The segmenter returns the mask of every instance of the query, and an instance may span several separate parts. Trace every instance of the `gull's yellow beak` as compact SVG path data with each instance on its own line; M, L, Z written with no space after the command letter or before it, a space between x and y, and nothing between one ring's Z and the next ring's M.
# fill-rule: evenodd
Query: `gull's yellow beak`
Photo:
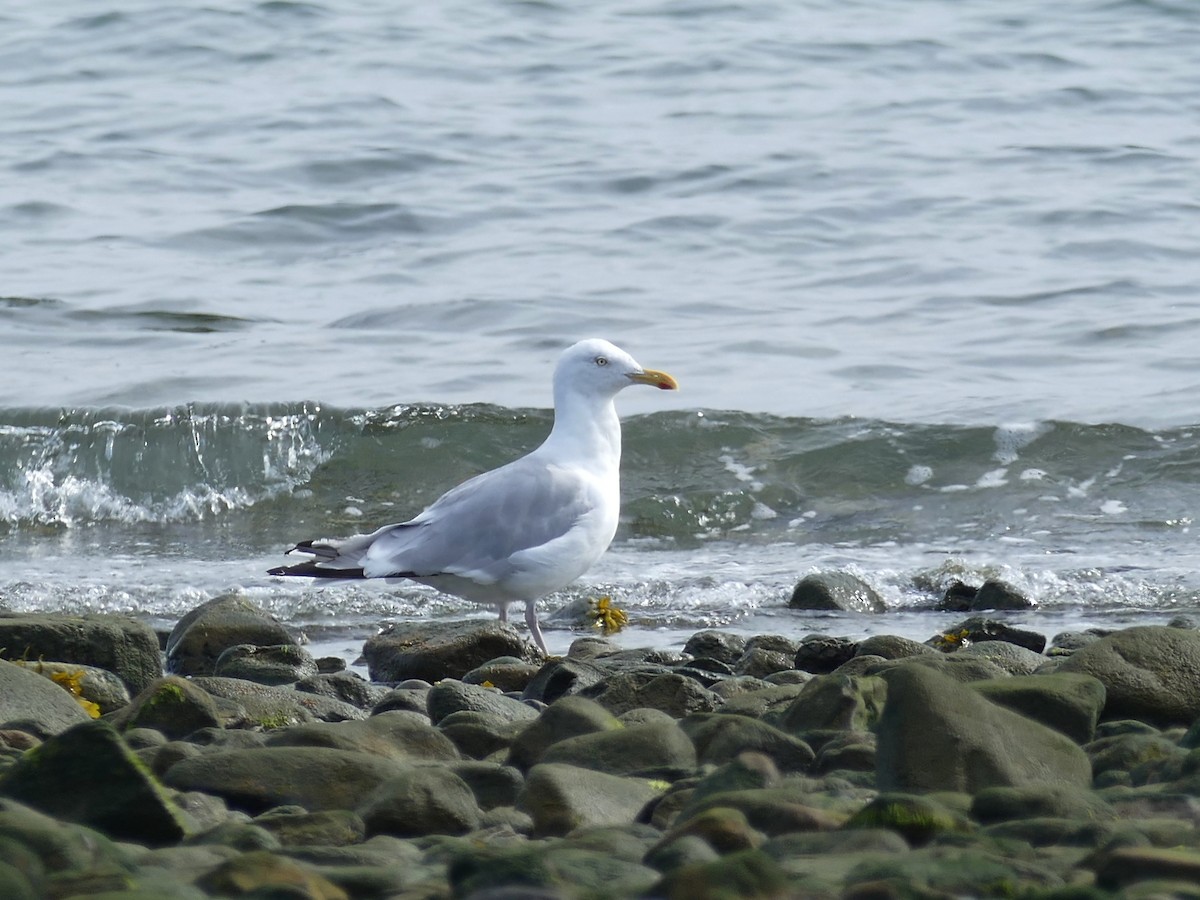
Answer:
M674 378L665 372L650 369L646 369L641 372L632 374L628 376L634 383L651 385L663 390L678 390L678 384Z

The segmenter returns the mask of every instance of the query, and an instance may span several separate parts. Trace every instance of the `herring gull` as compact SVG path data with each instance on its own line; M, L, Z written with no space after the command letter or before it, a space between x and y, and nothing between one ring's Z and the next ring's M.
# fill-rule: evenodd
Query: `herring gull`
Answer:
M554 421L551 433L537 449L506 465L477 476L453 488L413 519L349 538L304 540L290 549L313 557L302 563L270 569L268 574L346 579L369 578L406 578L474 602L497 606L503 623L510 603L524 601L529 632L542 652L547 653L534 605L538 599L573 582L598 560L612 541L618 524L621 429L613 400L623 388L640 383L671 391L678 385L669 374L641 367L629 354L605 340L591 339L576 343L561 355L553 375Z

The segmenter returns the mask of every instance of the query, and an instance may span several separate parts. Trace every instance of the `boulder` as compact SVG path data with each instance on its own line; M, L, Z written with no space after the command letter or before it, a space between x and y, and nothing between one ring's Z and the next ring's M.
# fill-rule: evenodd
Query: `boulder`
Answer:
M245 724L270 729L315 720L337 722L367 718L367 713L353 705L317 694L295 690L289 687L264 685L239 679L211 676L194 678L193 683L214 697L236 703L245 713Z
M694 744L699 761L704 764L721 765L730 762L746 751L754 751L767 757L783 772L804 772L812 765L814 754L810 746L798 738L756 718L721 712L691 715L680 721L680 726Z
M446 761L459 759L459 754L449 739L420 715L400 711L391 711L372 716L364 720L337 723L313 722L275 730L266 738L266 745L274 747L318 747L365 753L380 758L402 761Z
M563 763L618 775L641 773L647 775L695 768L696 762L696 750L688 736L674 721L658 722L595 732L564 739L547 748L540 758L542 763Z
M400 837L422 837L429 834L463 834L478 827L481 813L473 792L463 779L449 770L439 767L413 767L390 778L371 792L358 808L369 835L388 834Z
M157 846L177 842L196 827L178 809L108 722L90 721L75 726L45 741L41 746L21 757L0 779L0 793L56 817L98 829L113 838Z
M855 656L857 644L848 638L818 634L810 634L801 639L794 660L794 668L816 674L828 674Z
M746 650L746 639L740 635L716 630L705 630L692 635L684 645L683 652L691 657L714 659L732 667Z
M397 682L412 678L435 682L444 678L462 679L466 673L498 657L509 656L532 662L541 661L540 653L511 626L497 622L484 624L442 623L416 625L412 624L395 624L364 642L363 653L372 681Z
M230 806L255 815L280 805L298 805L310 812L334 809L356 809L387 779L410 768L405 762L376 757L362 752L314 747L265 747L260 749L215 751L176 763L164 775L164 783L179 790L204 792L224 798Z
M854 612L879 613L886 611L886 605L875 589L858 577L846 572L824 572L807 575L796 585L789 601L789 607L795 609L820 610L836 610Z
M1105 719L1131 718L1159 726L1189 725L1200 717L1200 632L1160 626L1139 626L1119 631L1077 650L1060 663L1056 671L1090 675L1102 682L1107 692L1103 715Z
M533 817L535 838L562 835L584 825L615 825L632 823L647 803L661 795L665 787L664 783L640 778L617 776L566 764L547 763L534 766L529 772L517 806Z
M293 684L307 677L315 676L318 672L316 661L311 654L296 644L284 644L268 646L258 646L250 644L240 644L228 648L221 652L216 661L212 674L223 677L238 678L262 684L277 685Z
M112 718L112 724L121 729L149 728L160 732L169 739L181 739L202 728L222 726L222 717L213 698L205 691L188 680L177 676L166 676L157 680L141 692L123 709Z
M1063 734L987 700L934 670L914 664L903 664L883 673L887 684L887 700L877 726L877 781L880 791L956 791L973 793L988 787L1042 784L1091 785L1091 765L1084 751Z
M73 615L57 613L17 614L0 613L0 644L9 658L42 659L92 666L112 672L122 680L131 693L139 692L163 673L158 638L149 625L122 616L102 614Z
M833 729L864 731L870 730L880 716L887 693L887 684L878 677L834 674L813 677L782 715L780 727L791 734L802 734L807 731Z
M430 689L427 696L427 711L431 721L436 725L452 713L463 711L489 713L503 720L515 722L527 722L537 718L538 712L533 707L505 695L495 688L489 688L452 679L444 679Z
M604 680L581 691L579 695L595 700L615 714L620 714L636 708L647 707L664 711L676 719L692 713L713 711L723 704L722 698L690 678L671 672L639 671L618 671L611 674Z
M989 700L1061 732L1077 743L1082 744L1092 740L1106 697L1105 688L1099 680L1088 675L1069 673L1056 673L1009 677L972 683L970 687Z
M245 597L234 594L217 597L192 610L179 620L168 637L166 645L167 672L186 676L215 674L217 661L225 650L241 645L268 647L287 645L297 646L297 642L279 621Z
M521 770L527 770L540 761L547 748L560 741L576 736L621 728L621 724L613 714L595 701L575 696L567 696L553 703L534 721L523 729L513 741L509 755L509 764Z
M41 676L29 669L12 663L0 661L0 724L7 728L22 730L40 736L57 734L76 724L89 721L91 717L69 693L49 679Z

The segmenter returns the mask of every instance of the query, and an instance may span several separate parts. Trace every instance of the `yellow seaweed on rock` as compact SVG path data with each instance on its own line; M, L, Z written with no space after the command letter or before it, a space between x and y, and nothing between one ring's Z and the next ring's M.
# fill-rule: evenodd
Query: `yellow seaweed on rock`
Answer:
M589 615L593 620L594 625L606 636L617 633L628 624L628 615L613 604L610 597L606 596L589 601Z
M95 719L100 717L101 711L98 705L82 696L83 688L83 679L86 673L81 669L74 672L55 672L50 674L51 680L68 691L91 718Z

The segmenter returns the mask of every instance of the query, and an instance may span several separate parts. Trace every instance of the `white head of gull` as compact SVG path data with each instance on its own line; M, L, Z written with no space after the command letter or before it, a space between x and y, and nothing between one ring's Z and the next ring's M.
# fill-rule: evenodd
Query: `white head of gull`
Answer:
M413 519L343 539L305 540L290 549L313 557L302 563L270 569L272 575L335 578L408 578L474 602L497 606L502 623L512 602L524 602L530 634L543 654L547 652L536 612L536 600L569 585L595 563L613 541L620 509L619 475L621 428L613 400L622 389L639 383L673 391L678 384L666 373L642 367L626 352L605 340L589 339L574 344L563 353L554 372L554 423L551 433L537 449L513 462L475 477L450 490Z

